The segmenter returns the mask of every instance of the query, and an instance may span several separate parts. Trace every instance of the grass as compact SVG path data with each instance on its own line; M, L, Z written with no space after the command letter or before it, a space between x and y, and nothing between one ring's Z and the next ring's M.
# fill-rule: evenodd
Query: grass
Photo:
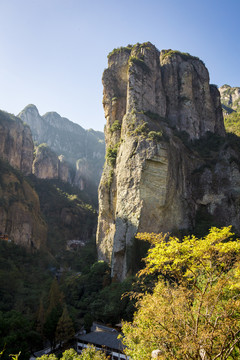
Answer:
M113 55L119 54L125 52L129 53L130 55L133 46L130 44L125 47L114 48L108 55L108 57L107 55L108 59Z
M162 50L163 54L163 55L162 59L164 60L165 58L170 57L176 55L178 55L182 57L182 59L186 61L190 59L193 60L197 60L202 62L199 58L191 55L189 53L181 52L177 50L173 50L169 49L170 50Z

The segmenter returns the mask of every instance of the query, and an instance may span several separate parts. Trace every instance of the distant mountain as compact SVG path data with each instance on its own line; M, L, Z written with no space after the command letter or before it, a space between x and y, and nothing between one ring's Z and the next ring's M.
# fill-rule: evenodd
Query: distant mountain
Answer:
M69 162L73 167L73 175L71 180L73 184L77 186L81 189L92 189L96 193L100 179L105 158L105 150L104 135L101 131L87 130L83 129L80 125L76 124L54 112L49 112L42 116L41 117L36 106L34 105L28 105L22 110L18 116L26 123L30 126L34 140L36 144L46 143L58 156L63 155L65 161ZM79 163L83 164L79 167Z
M226 84L219 88L219 89L221 96L221 101L223 110L225 127L227 132L237 134L235 135L240 136L240 87L232 87Z
M34 148L30 127L19 118L0 110L0 239L6 240L10 239L14 243L32 250L43 249L50 251L53 256L66 249L67 241L73 239L80 240L85 244L95 235L97 217L96 210L92 204L92 198L88 191L81 191L68 183L70 177L69 168L66 162L44 143ZM80 166L78 160L77 165L79 171L83 171Z
M223 111L226 113L231 113L234 111L240 111L240 87L232 87L226 84L222 86L219 89L221 97L221 102L223 106Z

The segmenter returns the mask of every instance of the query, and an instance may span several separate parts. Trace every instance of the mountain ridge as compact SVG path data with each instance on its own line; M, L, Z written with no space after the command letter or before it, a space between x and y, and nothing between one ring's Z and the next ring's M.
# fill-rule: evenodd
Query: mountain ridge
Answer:
M27 106L20 112L19 117L30 126L33 136L34 141L39 145L42 143L46 143L52 151L53 151L59 156L63 155L65 162L70 164L69 171L72 177L68 177L68 181L82 189L87 189L97 197L97 188L99 183L103 165L105 152L104 137L103 133L92 130L94 129L85 130L79 125L66 118L62 117L56 112L48 112L41 117L36 106L32 104ZM77 163L80 159L85 162L85 166L80 169L77 165Z

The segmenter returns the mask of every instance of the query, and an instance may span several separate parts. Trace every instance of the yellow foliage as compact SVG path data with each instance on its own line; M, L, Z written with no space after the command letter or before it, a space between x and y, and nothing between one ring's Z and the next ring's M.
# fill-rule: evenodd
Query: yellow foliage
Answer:
M240 359L238 344L240 340L240 266L239 259L240 239L233 240L234 235L231 231L231 226L220 229L212 228L207 236L201 239L191 236L187 236L181 241L175 237L171 237L161 234L138 234L137 239L148 240L152 245L145 260L146 268L140 272L139 276L158 273L158 279L153 291L144 294L138 302L136 312L132 323L125 322L123 326L124 336L123 340L127 348L126 352L133 360L150 359L152 350L160 350L159 359L201 359L212 360L219 359L223 360Z

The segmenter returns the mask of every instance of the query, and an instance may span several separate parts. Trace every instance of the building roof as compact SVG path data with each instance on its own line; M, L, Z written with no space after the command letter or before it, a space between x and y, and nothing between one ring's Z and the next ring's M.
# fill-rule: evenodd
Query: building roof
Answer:
M93 324L92 330L90 333L83 335L79 336L77 340L82 341L92 344L100 346L105 346L112 349L120 351L123 351L123 346L122 342L118 339L119 332L118 332L114 329L104 326Z

